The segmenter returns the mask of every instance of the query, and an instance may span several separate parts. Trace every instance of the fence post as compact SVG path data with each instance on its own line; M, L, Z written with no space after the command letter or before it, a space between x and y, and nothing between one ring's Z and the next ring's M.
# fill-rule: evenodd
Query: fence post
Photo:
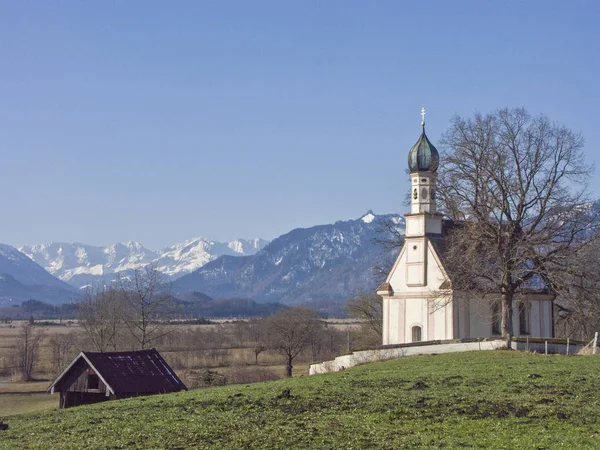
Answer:
M526 336L526 352L530 351L529 350L529 336Z
M546 339L545 344L545 354L548 355L548 342Z
M568 337L567 339L566 354L568 357L569 353L569 349L570 341Z
M595 334L593 342L593 347L592 354L596 355L597 342L598 336L598 332L595 332Z

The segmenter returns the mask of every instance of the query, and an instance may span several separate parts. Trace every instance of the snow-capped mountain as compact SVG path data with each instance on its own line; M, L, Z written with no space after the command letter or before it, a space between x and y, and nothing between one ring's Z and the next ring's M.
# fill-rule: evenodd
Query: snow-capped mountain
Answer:
M102 280L110 281L120 274L125 276L133 270L141 268L151 263L156 264L158 269L173 279L191 272L222 255L252 255L266 245L267 241L260 239L245 240L240 239L227 243L223 243L203 238L197 238L157 251L149 250L137 242L124 242L103 247L76 243L56 243L25 246L18 249L52 274L73 286L78 287L88 286Z
M392 262L399 249L385 250L374 240L383 238L389 239L382 222L391 221L400 233L404 234L404 218L394 215L375 215L370 211L359 219L294 230L274 240L255 255L243 257L222 256L174 282L175 291L180 293L194 291L202 292L214 298L235 297L250 298L257 301L270 301L291 304L315 300L343 300L354 294L357 289L372 290L379 281L371 269L375 266L386 266Z
M69 302L75 295L73 288L50 274L40 266L15 248L4 244L0 244L0 304L18 304L31 298L35 298L53 303Z
M160 251L160 255L157 261L157 269L174 278L182 276L195 270L222 255L238 256L253 255L269 242L259 238L249 240L239 239L227 243L223 243L202 238L196 238L164 249Z

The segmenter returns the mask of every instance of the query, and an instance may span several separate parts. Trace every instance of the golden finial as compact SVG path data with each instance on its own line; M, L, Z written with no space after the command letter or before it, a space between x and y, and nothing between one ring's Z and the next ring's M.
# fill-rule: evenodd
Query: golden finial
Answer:
M422 120L421 124L424 128L425 124L425 109L426 108L422 107L421 112Z

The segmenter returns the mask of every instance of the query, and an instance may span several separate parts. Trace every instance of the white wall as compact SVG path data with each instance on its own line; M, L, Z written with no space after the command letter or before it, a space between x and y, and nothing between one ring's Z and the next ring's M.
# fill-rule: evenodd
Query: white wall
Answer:
M412 342L412 326L420 326L422 330L422 340L445 339L453 339L452 314L452 308L443 306L449 298L435 300L434 296L439 293L440 286L445 280L445 276L431 245L422 239L407 240L389 276L387 282L391 285L394 295L388 299L384 298L384 332L383 341L384 345ZM419 270L423 270L423 276L415 275ZM410 273L414 274L411 279Z
M492 297L489 301L475 300L471 300L466 308L463 306L460 317L468 321L469 333L464 335L465 331L461 323L460 329L459 338L468 338L495 337L492 333L492 314L491 305ZM540 337L552 338L552 303L546 296L539 299L530 299L530 312L529 317L530 323L529 336L534 337ZM519 317L519 309L516 301L513 310L513 336L520 336ZM465 308L468 309L468 319L465 318Z
M440 288L445 279L445 274L433 247L428 241L421 237L407 239L403 248L387 280L391 287L393 295L387 299L384 295L384 310L383 345L412 343L412 326L422 327L422 340L439 340L469 338L492 337L492 317L490 303L476 300L468 301L462 298L460 293L454 293L454 298L450 292L440 298ZM530 337L552 337L552 302L547 300L531 299ZM519 311L516 306L513 310L514 335L519 336ZM409 273L414 273L411 280ZM449 302L451 306L443 306Z
M454 343L410 346L399 348L356 351L350 354L337 357L333 360L315 364L311 364L309 370L309 375L321 374L343 370L362 364L400 358L406 356L421 355L437 353L448 353L481 350L492 350L502 348L506 343L502 340L496 340L492 341L462 343L460 342Z
M398 348L357 351L350 354L337 357L333 360L309 365L309 375L320 374L341 371L362 364L401 358L407 356L448 353L469 351L492 350L504 348L506 342L501 339L479 342L437 344L413 346ZM513 341L510 346L514 350L525 350L542 352L546 349L544 343L527 343ZM564 354L567 352L567 344L548 343L548 352ZM584 347L581 345L571 345L569 353L573 355Z

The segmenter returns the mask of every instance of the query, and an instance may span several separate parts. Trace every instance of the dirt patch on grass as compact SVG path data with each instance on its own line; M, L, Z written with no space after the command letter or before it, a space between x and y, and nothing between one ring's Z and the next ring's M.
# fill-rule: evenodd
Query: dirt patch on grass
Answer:
M413 390L423 390L429 387L424 381L418 380L420 381L416 381L411 388Z

